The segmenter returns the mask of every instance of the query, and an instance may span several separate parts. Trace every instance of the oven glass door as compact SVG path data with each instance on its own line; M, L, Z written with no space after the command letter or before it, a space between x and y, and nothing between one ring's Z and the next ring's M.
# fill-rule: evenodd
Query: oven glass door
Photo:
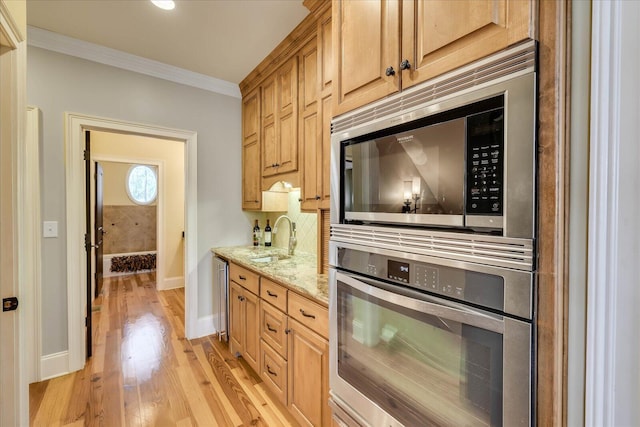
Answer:
M509 425L504 420L505 390L505 324L502 316L486 313L434 297L415 299L373 286L370 280L338 273L336 283L337 343L337 376L369 401L405 426L424 425L492 426ZM509 419L519 425L529 425L529 394L527 389L530 345L529 336L525 331L523 360L511 360L517 365L525 364L524 377L517 380L526 388L517 392L523 395L524 402L518 402L522 413L508 415ZM373 417L369 408L359 407L356 402L354 409L366 418ZM423 295L415 291L405 290L408 294ZM529 330L531 326L521 321L525 329ZM348 395L339 397L349 402ZM432 301L443 301L444 305Z

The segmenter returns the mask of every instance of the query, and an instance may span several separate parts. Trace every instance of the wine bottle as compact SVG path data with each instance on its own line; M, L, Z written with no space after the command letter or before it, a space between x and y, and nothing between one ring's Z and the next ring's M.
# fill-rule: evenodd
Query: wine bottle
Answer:
M255 223L253 230L253 246L259 246L260 240L260 229L259 224L257 219L256 218Z
M269 219L267 219L267 223L264 232L264 244L266 247L270 247L272 242L272 233L271 228L269 223Z

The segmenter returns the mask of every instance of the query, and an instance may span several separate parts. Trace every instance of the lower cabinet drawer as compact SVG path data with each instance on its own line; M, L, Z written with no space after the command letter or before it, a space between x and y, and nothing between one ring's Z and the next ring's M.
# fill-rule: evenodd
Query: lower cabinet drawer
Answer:
M263 300L260 300L260 337L274 350L285 359L287 359L287 315L280 311Z
M306 298L296 294L290 291L288 301L288 315L314 331L323 337L328 339L328 309Z
M261 346L261 363L260 376L267 386L284 405L287 405L287 361L276 352L262 339Z
M260 296L260 277L259 275L236 264L230 262L229 267L229 279L247 289L256 295Z

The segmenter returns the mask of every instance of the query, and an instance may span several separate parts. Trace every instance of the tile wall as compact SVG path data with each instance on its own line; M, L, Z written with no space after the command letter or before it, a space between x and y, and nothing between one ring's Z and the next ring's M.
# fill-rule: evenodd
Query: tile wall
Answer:
M289 209L286 214L292 221L296 223L297 250L313 254L317 254L317 213L311 213L301 212L299 199L300 197L300 189L296 188L289 191ZM287 247L289 238L288 223L285 219L280 221L278 228L279 233L275 236L274 245L280 247ZM276 220L282 213L268 213L266 217L269 219L272 227ZM266 222L260 227L264 230Z
M317 214L313 213L301 212L299 199L300 197L300 189L292 189L289 194L288 212L263 213L257 212L244 212L249 218L252 225L257 218L262 232L263 232L266 225L266 219L269 219L272 228L277 218L284 214L291 218L296 224L296 232L297 242L296 251L300 251L312 254L317 254ZM287 248L289 236L288 223L286 220L281 220L279 227L279 233L274 236L273 245L277 247ZM247 233L250 240L250 229Z

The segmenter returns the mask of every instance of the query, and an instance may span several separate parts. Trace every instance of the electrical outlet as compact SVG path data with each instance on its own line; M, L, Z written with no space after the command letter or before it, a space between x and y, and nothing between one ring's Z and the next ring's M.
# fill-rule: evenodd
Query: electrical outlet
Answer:
M46 238L54 238L58 237L58 222L56 221L44 221L43 224L43 237Z

